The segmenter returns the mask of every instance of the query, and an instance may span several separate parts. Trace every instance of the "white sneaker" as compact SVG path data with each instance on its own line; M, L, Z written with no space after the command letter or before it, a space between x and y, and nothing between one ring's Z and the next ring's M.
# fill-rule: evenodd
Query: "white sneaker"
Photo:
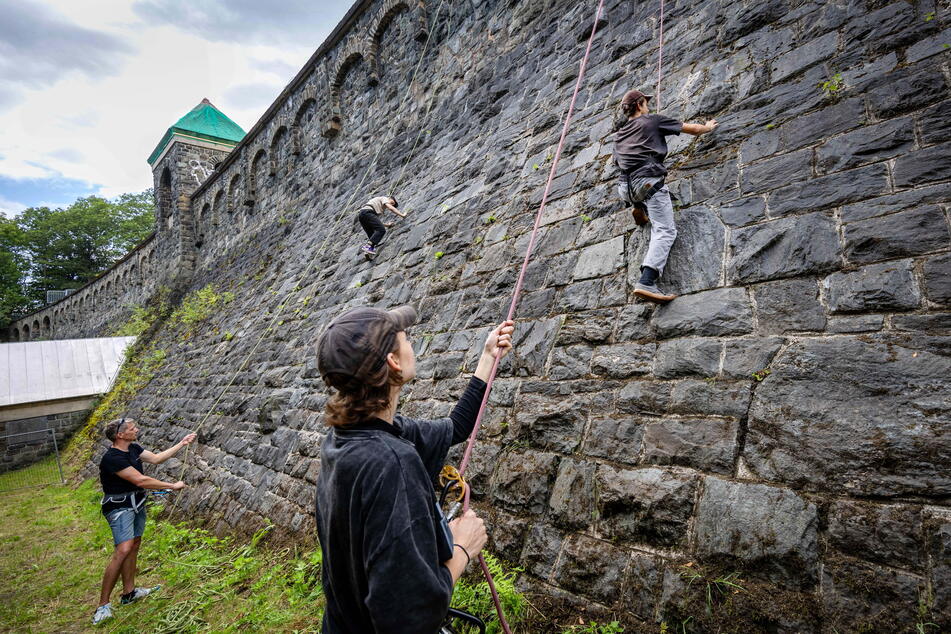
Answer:
M135 588L133 592L128 595L123 595L119 602L123 605L129 604L141 599L158 590L163 586L157 585L150 588Z
M109 619L113 618L111 603L106 604L98 607L93 617L92 622L93 625L97 625Z

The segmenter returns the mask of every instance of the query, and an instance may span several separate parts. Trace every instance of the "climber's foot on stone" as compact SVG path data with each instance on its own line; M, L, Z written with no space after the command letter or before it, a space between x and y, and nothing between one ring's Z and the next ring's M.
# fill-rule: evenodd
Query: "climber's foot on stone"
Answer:
M635 222L638 226L645 226L650 221L645 206L641 203L635 203L632 209L632 215Z
M674 294L665 294L654 284L637 283L635 286L634 295L643 299L654 303L663 304L670 302L678 296Z

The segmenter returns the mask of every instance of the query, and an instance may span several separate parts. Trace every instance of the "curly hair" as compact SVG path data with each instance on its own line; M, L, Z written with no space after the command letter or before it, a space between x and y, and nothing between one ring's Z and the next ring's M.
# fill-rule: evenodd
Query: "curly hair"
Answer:
M325 423L333 427L351 425L367 418L373 413L386 409L389 405L392 386L403 385L402 375L390 369L386 382L382 385L376 386L339 374L328 374L324 379L336 390L327 401L325 408Z

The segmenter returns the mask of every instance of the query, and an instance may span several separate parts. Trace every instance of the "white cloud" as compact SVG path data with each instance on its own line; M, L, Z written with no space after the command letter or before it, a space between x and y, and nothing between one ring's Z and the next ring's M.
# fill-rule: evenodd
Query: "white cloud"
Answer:
M0 197L0 214L10 218L16 215L25 209L26 209L27 205L15 201L9 200L1 196Z
M98 194L108 197L153 186L147 158L168 127L206 97L248 131L289 80L295 75L349 7L349 1L329 11L325 3L296 3L293 11L266 10L284 16L271 18L264 26L232 20L231 39L224 38L225 30L212 30L210 17L204 23L207 28L189 28L189 24L169 18L171 10L182 5L156 1L140 3L135 11L127 0L101 0L91 3L68 0L46 0L35 14L81 33L95 31L106 42L131 43L134 53L117 50L115 64L98 69L91 67L53 77L47 86L27 87L0 74L0 176L19 180L61 178L99 186ZM249 20L260 11L248 2L238 2L228 11ZM294 25L294 38L270 38L260 35L278 29L281 22ZM221 3L191 1L192 11L208 11L221 9ZM152 11L166 10L166 20L142 19ZM18 92L20 101L4 103L3 95L12 89ZM11 43L3 41L5 29L0 28L0 48Z

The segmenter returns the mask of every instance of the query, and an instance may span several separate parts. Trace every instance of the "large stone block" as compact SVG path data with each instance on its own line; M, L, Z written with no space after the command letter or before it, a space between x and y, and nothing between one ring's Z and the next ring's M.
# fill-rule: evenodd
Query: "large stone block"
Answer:
M601 464L597 471L598 503L603 532L610 537L650 544L656 546L678 546L685 543L698 478L656 468L647 468L635 470L624 470Z
M646 374L650 372L655 348L655 344L614 344L595 348L591 364L591 370L593 374L614 378L625 378L635 375Z
M790 345L771 364L772 373L756 389L750 412L744 455L747 466L760 477L810 490L841 494L880 495L947 495L951 490L951 475L945 467L951 459L951 403L946 396L951 388L951 358L931 352L848 337L803 340Z
M825 290L830 312L838 313L907 310L917 307L920 303L920 295L915 282L910 261L870 265L853 272L833 274L823 280L822 284Z
M643 462L650 464L684 466L708 472L732 474L737 445L737 424L734 420L720 419L708 419L704 420L690 419L666 419L649 422L643 427Z
M908 151L915 144L914 123L910 117L906 117L864 127L854 131L835 137L819 146L816 151L817 159L817 170L819 174L826 174L893 157Z
M765 219L765 211L766 207L765 198L761 196L753 196L719 204L717 207L722 222L732 227L745 225L757 221Z
M609 240L587 247L581 251L573 276L574 280L581 280L613 274L624 263L624 236L618 236Z
M899 192L894 194L882 196L843 206L840 210L840 218L843 223L849 223L927 204L944 202L951 200L951 183L942 183Z
M666 291L678 294L690 293L720 286L723 253L725 246L725 229L716 214L708 207L694 206L677 213L676 220L678 235L671 249L661 280ZM628 260L627 281L631 288L640 278L640 267L646 254L649 242L649 231L637 231L632 237Z
M501 458L492 481L492 497L496 504L513 512L520 513L540 514L547 508L550 485L554 478L559 460L557 455L528 450L524 452L509 452Z
M514 432L516 436L528 442L534 446L567 452L571 452L580 443L585 421L586 410L576 398L553 395L528 393L523 392L517 400Z
M688 335L705 336L715 336L747 333L752 331L752 309L745 288L723 288L680 297L670 303L656 309L652 320L652 324L659 337L672 337Z
M934 181L947 179L947 175L951 172L951 142L904 154L896 159L894 170L895 187L908 187Z
M921 112L918 117L921 139L923 144L931 144L939 142L951 140L951 99L948 99Z
M835 32L831 32L810 41L780 56L773 61L771 67L771 78L773 82L779 82L831 56L836 51L839 35Z
M697 510L696 533L696 552L703 560L724 562L728 565L738 565L775 581L810 586L816 582L818 573L818 518L816 506L789 490L760 484L739 483L709 477L704 479L704 487Z
M560 323L560 319L555 319L536 320L527 323L520 321L513 337L513 350L511 361L512 371L518 376L541 376L549 354L554 344Z
M941 628L948 629L951 625L951 520L938 509L934 509L928 515L925 526L926 534L926 548L931 564L930 581L933 592L932 603L932 620Z
M630 381L624 385L618 395L617 404L618 411L635 414L643 413L656 415L666 412L669 405L672 386L671 382L637 381Z
M557 348L553 352L548 373L549 379L560 380L582 378L588 375L593 351L588 347L583 345Z
M838 265L838 238L833 219L823 214L816 213L794 218L788 218L734 230L731 235L731 256L728 263L728 279L732 282L746 283L832 270Z
M917 570L924 569L924 535L921 508L909 505L886 505L847 500L834 501L829 511L828 541L830 546L842 554L889 566Z
M594 418L591 423L583 445L583 454L603 458L620 463L633 465L637 464L640 458L643 430L643 422L640 417L632 416L619 416L610 418Z
M563 542L563 537L559 532L541 523L537 523L532 526L528 532L521 560L522 567L530 574L545 580L549 578L557 561Z
M783 339L779 337L756 338L742 339L727 341L724 345L722 372L723 378L744 379L755 379L754 373L764 377L763 370L767 369L774 356L783 344Z
M574 535L566 543L555 575L561 586L582 596L589 597L606 604L611 604L618 598L628 563L628 553L609 543L583 535Z
M595 504L594 481L595 467L594 463L566 458L560 462L557 476L553 485L549 502L549 513L555 523L564 528L578 530L591 525L595 519Z
M942 304L951 304L951 254L946 254L933 257L926 260L923 269L923 277L926 296L930 301Z
M740 189L745 194L769 191L786 185L793 181L807 180L813 176L813 153L811 149L807 149L786 154L749 165L742 170L740 180Z
M768 201L768 214L772 217L779 217L802 212L825 209L880 195L889 191L887 168L884 164L874 164L863 167L819 177L808 181L792 184L775 190L770 193Z
M846 257L853 262L870 262L927 253L951 247L951 234L943 210L937 206L925 206L915 209L843 225Z
M722 346L721 342L702 339L683 338L660 343L657 348L654 370L654 375L658 378L674 378L691 375L704 377L715 376L719 371Z
M672 390L669 408L669 413L691 416L728 416L736 418L744 418L749 408L751 397L749 382L734 382L718 380L703 380L685 379L676 383Z
M753 293L757 309L757 323L760 331L767 333L782 333L794 331L820 331L826 326L826 318L823 308L819 302L819 286L814 278L800 278L772 282L756 286Z
M826 623L838 631L897 632L908 629L915 620L919 598L923 589L921 580L912 574L841 558L824 561L820 592Z

